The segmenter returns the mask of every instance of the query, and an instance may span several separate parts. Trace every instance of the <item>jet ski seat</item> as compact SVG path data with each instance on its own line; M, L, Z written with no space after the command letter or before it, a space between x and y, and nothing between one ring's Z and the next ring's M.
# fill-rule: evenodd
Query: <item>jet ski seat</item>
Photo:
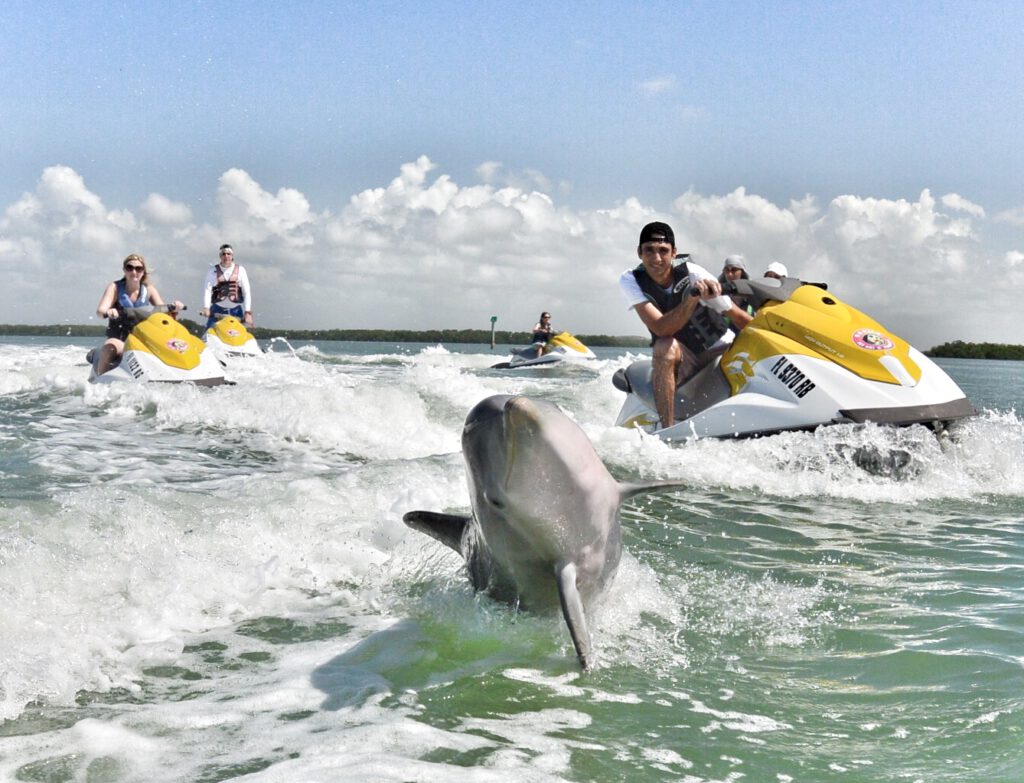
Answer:
M730 396L731 389L724 375L719 369L719 361L714 361L699 371L690 379L677 389L675 411L677 421L681 421ZM651 360L640 360L616 371L612 378L613 385L622 392L634 394L652 409L656 409L653 388L653 364Z

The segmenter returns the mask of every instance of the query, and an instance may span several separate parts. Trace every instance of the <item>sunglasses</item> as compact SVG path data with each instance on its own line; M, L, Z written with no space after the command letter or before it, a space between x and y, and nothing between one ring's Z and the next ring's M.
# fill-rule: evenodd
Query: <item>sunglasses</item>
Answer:
M137 272L141 273L145 271L145 267L136 265L128 265L124 267L124 271Z

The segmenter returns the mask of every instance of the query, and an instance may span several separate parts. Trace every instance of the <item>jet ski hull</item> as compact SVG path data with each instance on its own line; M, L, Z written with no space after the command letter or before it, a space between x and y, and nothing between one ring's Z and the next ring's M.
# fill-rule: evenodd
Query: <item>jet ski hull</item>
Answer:
M544 352L538 357L536 353L536 347L532 346L514 351L509 361L493 365L491 369L518 369L559 364L567 360L572 361L596 359L596 355L577 338L566 331L552 336L544 347Z
M256 340L240 320L233 316L224 316L204 333L204 341L209 349L222 361L233 358L261 356L263 352Z
M87 358L92 364L89 381L97 383L140 382L189 383L206 386L219 385L226 382L222 365L200 339L189 333L186 328L165 312L156 312L135 326L126 341L120 363L100 375L95 372L100 349L91 350Z

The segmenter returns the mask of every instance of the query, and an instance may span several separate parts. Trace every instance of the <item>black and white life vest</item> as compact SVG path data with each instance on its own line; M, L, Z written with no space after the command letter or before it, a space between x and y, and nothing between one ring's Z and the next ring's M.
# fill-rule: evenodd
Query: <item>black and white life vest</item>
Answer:
M686 325L674 335L682 344L695 354L699 354L714 345L728 329L727 322L722 315L705 306L697 306ZM662 313L666 313L688 297L691 284L687 264L684 262L672 268L672 286L667 290L655 282L641 264L633 270L633 275L647 299L659 309ZM656 337L652 332L652 338Z

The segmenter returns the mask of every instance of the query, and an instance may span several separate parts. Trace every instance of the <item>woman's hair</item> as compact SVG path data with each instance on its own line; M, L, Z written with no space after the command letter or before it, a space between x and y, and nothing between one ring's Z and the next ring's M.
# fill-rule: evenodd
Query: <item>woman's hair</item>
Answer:
M144 271L140 279L140 284L145 284L149 282L148 277L149 273L148 266L144 257L140 254L136 253L132 253L125 258L122 263L122 268L123 272L126 272L126 267L133 262L141 263L144 269Z

